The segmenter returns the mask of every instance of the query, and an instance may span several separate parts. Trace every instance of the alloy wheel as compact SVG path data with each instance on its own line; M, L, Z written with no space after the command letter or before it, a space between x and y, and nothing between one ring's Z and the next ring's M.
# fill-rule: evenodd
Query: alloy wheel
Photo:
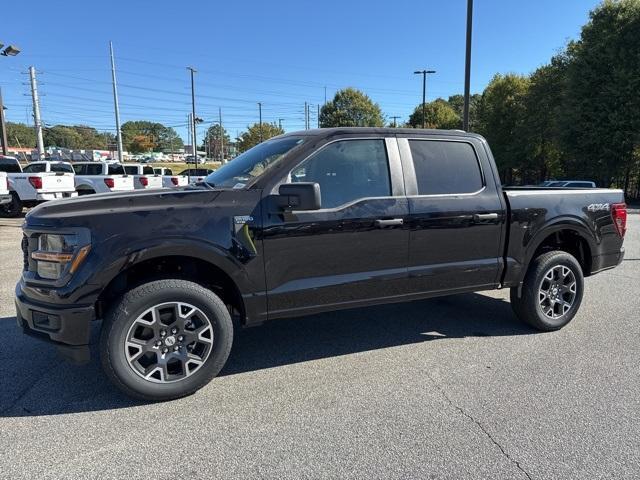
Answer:
M563 265L556 265L547 271L540 284L539 291L539 303L544 315L552 319L557 319L563 316L572 309L577 293L577 283L575 275L571 269Z
M214 336L212 323L202 311L193 305L182 302L166 302L149 308L134 320L126 335L124 348L127 362L135 373L146 380L157 383L170 383L182 380L192 375L200 369L207 360L213 348Z

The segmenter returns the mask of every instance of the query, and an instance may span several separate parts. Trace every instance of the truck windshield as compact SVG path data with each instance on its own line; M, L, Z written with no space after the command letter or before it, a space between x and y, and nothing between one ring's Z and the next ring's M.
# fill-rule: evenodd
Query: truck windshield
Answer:
M286 154L304 141L302 137L284 137L267 141L255 146L237 157L211 174L205 179L206 183L219 187L244 188L249 182L260 176L277 162Z

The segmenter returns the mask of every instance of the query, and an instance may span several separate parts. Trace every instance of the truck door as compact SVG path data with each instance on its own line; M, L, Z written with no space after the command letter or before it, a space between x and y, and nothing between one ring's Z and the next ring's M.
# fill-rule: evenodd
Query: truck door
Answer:
M269 317L287 316L366 303L371 299L390 298L405 293L409 238L405 223L408 207L404 191L400 161L395 138L350 138L333 141L326 144L291 170L285 182L317 182L321 187L322 209L311 211L294 211L291 216L265 213L263 235Z
M451 136L443 137L412 137L398 139L405 176L410 215L409 290L417 295L442 291L461 291L496 287L501 263L501 239L505 210L482 143L478 140L467 137L457 139Z

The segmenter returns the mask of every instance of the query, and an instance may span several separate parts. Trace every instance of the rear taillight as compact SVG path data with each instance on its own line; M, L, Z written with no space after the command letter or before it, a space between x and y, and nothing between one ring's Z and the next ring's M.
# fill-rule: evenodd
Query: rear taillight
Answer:
M28 177L28 180L32 186L36 189L42 189L43 185L42 178L40 177Z
M615 228L620 237L624 237L626 232L627 216L627 208L625 203L616 203L611 205L611 213Z
M173 185L178 186L179 184L179 179L176 177L171 177L171 181Z
M115 187L115 183L113 178L106 178L105 177L104 182L108 188L113 188Z
M148 178L144 176L141 176L139 179L141 185L145 187L148 186Z

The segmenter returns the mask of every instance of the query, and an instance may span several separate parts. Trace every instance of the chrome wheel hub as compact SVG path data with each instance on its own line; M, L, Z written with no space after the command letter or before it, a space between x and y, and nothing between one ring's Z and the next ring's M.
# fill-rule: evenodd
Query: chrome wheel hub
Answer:
M212 323L202 311L193 305L181 302L166 302L149 308L134 320L126 335L124 348L127 362L135 373L146 380L157 383L169 383L183 380L198 371L207 360L213 348L214 336Z
M552 319L557 319L563 316L569 312L574 304L577 292L577 283L575 275L571 269L562 265L558 265L553 267L547 271L542 280L539 289L539 304L544 315Z

